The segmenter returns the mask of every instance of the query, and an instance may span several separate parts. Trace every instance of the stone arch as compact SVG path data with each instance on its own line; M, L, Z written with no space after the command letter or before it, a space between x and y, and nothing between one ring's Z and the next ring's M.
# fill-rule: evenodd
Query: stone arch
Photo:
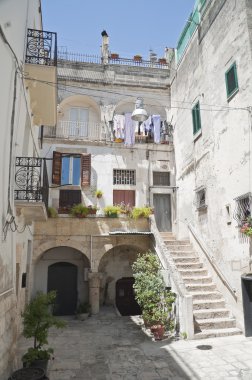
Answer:
M86 95L72 95L65 98L60 102L59 107L59 111L64 109L67 105L73 105L73 106L77 104L89 105L90 107L94 108L96 112L100 115L100 107L98 103L91 97Z
M165 105L163 104L159 101L155 99L146 97L146 99L143 95L144 105L144 107L149 115L154 114L160 114L160 115L162 119L166 119L166 114ZM133 112L135 108L135 102L137 98L137 97L138 96L130 98L128 97L119 101L116 106L115 109L115 114L121 114L129 112Z
M57 242L49 241L47 242L42 244L38 246L38 247L34 249L33 258L34 264L35 264L39 261L43 254L51 249L59 247L67 247L75 249L85 256L89 263L90 263L90 259L89 255L88 255L83 252L83 248L81 243L74 241L66 241L68 242L63 241Z
M143 253L144 249L134 245L121 244L113 247L107 251L101 258L99 263L98 270L101 276L100 297L102 304L115 304L115 297L116 283L119 279L128 277L132 277L133 274L131 266L137 257L138 253Z

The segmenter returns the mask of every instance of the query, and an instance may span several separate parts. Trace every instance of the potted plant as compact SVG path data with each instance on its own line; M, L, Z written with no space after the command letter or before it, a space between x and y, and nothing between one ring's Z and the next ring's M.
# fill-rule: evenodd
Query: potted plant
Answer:
M110 58L113 59L119 59L119 54L117 53L111 53Z
M143 218L149 218L149 216L153 213L153 209L151 207L145 206L143 207L134 207L131 212L131 216L133 219L137 219L142 217Z
M25 338L33 338L33 347L28 348L27 352L23 355L22 360L25 367L38 367L42 368L46 371L49 359L52 357L53 349L47 346L48 344L48 334L51 327L61 328L65 327L65 322L52 315L52 308L55 303L56 295L56 291L52 291L46 294L39 292L37 294L26 306L22 314L23 324L23 334Z
M98 189L97 189L95 193L96 198L98 198L98 199L102 197L103 195L103 191Z
M167 62L165 58L159 58L158 63L161 64L166 64Z
M133 59L135 60L133 61L142 61L142 56L137 54L138 55L134 55Z
M119 214L121 210L119 206L113 205L115 206L106 206L104 209L104 213L106 217L114 218L118 217L118 213Z
M74 205L71 209L70 213L74 216L79 218L83 218L86 217L89 211L88 207L87 207L82 204L76 204L78 205Z
M48 207L48 217L51 218L56 218L58 217L58 213L56 209L53 207Z
M139 256L132 266L133 274L135 281L133 286L134 288L136 300L141 308L144 322L146 327L150 327L154 335L155 339L162 339L165 329L171 331L173 327L171 314L172 306L175 300L175 295L165 288L165 284L160 272L160 267L158 259L156 255L150 251L149 251L144 254Z
M76 315L77 319L82 321L86 320L89 316L90 312L90 305L86 302L81 302L83 303L79 303L79 304L76 311Z
M89 205L88 208L88 215L95 215L97 213L98 207L93 205Z
M247 236L250 237L252 237L252 218L250 217L248 217L243 223L240 229L240 233L241 232Z

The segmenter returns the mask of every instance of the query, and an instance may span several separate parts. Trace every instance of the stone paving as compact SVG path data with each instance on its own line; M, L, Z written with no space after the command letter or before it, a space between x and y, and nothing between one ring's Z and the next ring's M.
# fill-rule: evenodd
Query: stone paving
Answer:
M162 341L154 341L150 333L141 327L141 320L137 317L118 317L111 308L103 308L99 315L90 317L85 321L78 321L72 318L68 318L68 327L63 330L53 330L50 335L50 345L54 347L55 358L51 363L49 369L49 380L131 380L135 379L144 380L164 380L201 379L208 380L231 379L252 380L252 338L246 338L241 335L229 337L190 341L182 340L175 341L170 338L166 338ZM19 356L20 358L28 343L21 339L19 347ZM212 350L201 350L196 347L200 345L212 345Z

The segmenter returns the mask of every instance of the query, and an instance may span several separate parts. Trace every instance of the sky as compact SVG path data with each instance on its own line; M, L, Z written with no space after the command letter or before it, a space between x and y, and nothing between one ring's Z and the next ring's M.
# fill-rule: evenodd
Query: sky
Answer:
M145 59L149 59L149 51L151 48L158 57L163 57L165 47L176 47L180 35L189 17L196 0L127 0L123 1L117 0L42 0L43 29L52 32L57 32L58 40L58 46L71 52L94 55L100 55L101 37L101 31L106 30L109 36L109 50L113 53L118 53L120 57L131 58L138 53Z

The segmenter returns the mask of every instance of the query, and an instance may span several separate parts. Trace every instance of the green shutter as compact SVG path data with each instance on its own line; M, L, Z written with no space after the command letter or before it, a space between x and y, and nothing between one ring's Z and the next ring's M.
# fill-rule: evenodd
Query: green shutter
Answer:
M228 101L238 90L239 88L238 85L237 69L235 61L230 68L226 71L225 76L226 87L227 97Z

